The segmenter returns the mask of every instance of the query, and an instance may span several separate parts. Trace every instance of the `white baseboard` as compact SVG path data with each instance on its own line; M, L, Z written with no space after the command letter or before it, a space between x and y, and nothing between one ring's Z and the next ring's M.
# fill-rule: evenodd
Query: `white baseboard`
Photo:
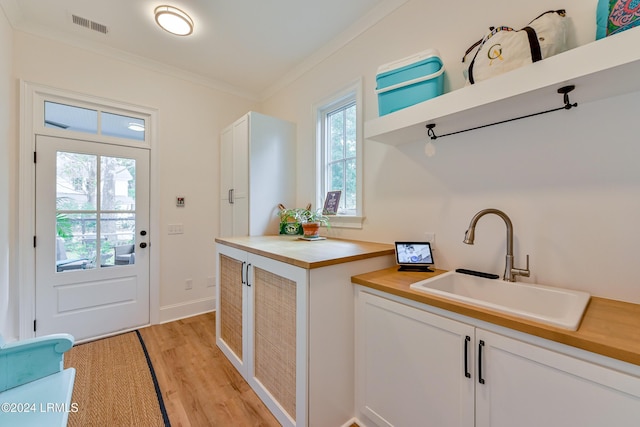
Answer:
M209 312L214 311L216 307L216 301L215 297L211 297L192 301L160 307L160 323L165 323Z

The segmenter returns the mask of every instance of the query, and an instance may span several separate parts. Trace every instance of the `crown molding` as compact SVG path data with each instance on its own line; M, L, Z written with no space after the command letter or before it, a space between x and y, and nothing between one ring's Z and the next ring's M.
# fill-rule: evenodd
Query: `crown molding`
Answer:
M406 3L409 0L386 0L381 3L372 10L357 21L346 30L294 67L280 79L261 93L260 100L263 101L269 98L285 88L326 59L347 45L353 40L387 16Z

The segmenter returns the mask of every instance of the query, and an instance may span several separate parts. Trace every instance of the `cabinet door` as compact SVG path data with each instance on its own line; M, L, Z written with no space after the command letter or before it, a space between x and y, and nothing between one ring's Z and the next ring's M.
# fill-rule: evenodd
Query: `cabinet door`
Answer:
M541 427L565 427L638 426L640 421L640 378L626 374L533 345L478 329L476 333L477 345L484 343L481 360L481 368L484 384L477 384L476 395L477 427Z
M243 376L247 376L247 321L246 316L248 300L247 295L246 277L247 253L237 249L222 245L217 245L217 272L218 276L216 322L216 343L226 356Z
M249 131L249 115L245 115L233 124L233 174L233 183L236 198L247 198L249 190L249 140L250 136Z
M220 168L221 172L220 181L220 237L249 235L249 193L248 189L249 175L249 132L248 115L246 115L221 132L220 149Z
M473 342L475 328L402 304L361 291L357 295L356 340L356 402L358 410L378 426L434 426L461 427L474 425L474 387L472 363L474 359Z
M304 426L307 422L307 324L306 319L308 270L303 269L249 253L250 274L248 280L251 289L248 308L249 318L249 351L252 362L249 367L248 382L283 426Z
M233 124L233 183L234 187L233 196L233 236L244 236L249 235L249 176L250 172L249 167L249 115L245 115Z
M233 191L234 187L233 182L233 126L224 129L221 135L220 148L220 237L228 237L233 235L233 226L234 222L233 207Z

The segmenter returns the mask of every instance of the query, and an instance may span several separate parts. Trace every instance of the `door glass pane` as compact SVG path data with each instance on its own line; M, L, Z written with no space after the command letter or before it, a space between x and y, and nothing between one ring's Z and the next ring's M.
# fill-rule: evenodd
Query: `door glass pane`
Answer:
M110 157L102 156L101 161L101 210L121 210L130 211L135 210L135 161L131 159Z
M56 168L56 271L60 272L84 270L119 265L131 265L135 263L134 249L136 232L135 201L135 181L136 165L133 159L65 152L58 152Z
M77 214L72 213L58 212L56 220L57 229L56 244L56 272L62 272L83 270L95 268L95 260L97 248L96 241L96 218L95 214Z
M103 239L101 243L101 264L103 267L117 265L128 265L135 264L135 213L114 213L102 214L100 222Z
M63 152L57 152L56 201L57 210L96 210L97 186L97 156L84 154Z

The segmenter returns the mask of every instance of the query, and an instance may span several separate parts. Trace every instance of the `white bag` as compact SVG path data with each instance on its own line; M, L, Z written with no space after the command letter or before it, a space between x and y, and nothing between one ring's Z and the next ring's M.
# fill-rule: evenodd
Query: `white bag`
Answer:
M464 72L467 85L475 83L562 52L567 49L566 37L567 27L564 9L542 13L526 27L521 30L515 30L510 27L491 27L488 34L468 49L463 58L463 64L469 54L475 52L468 67Z

